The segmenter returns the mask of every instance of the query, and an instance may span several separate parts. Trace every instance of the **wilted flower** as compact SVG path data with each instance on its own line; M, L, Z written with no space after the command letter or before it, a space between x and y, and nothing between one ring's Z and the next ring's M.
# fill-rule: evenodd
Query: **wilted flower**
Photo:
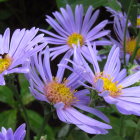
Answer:
M55 45L54 47L49 49L51 53L50 55L52 58L53 59L58 56L58 55L68 51L69 54L69 51L67 50L71 50L78 45L81 47L81 50L83 54L86 58L88 56L87 51L87 46L86 48L87 42L87 41L92 43L95 42L96 42L97 45L106 45L111 44L110 41L104 40L97 40L102 37L103 37L109 33L111 31L107 30L103 30L103 29L106 25L109 22L106 20L103 21L97 25L93 27L94 24L98 16L99 12L99 10L96 10L93 15L93 8L94 7L90 6L89 7L84 17L84 10L82 5L77 5L75 9L75 11L73 14L71 7L68 5L66 5L66 9L62 8L60 8L61 13L57 12L57 11L53 13L53 14L56 19L54 19L49 16L48 15L46 21L51 25L56 32L57 34L51 32L46 30L40 30L49 35L52 37L47 37L45 38L48 43L51 44Z
M19 29L15 30L10 41L10 30L11 29L7 28L3 36L1 34L0 37L0 85L5 85L4 75L6 75L12 73L26 73L30 71L26 65L27 63L29 60L28 58L36 52L37 52L42 49L45 45L47 43L42 44L38 44L38 43L42 43L43 39L43 34L41 34L36 36L37 33L39 29L31 28L33 29L27 30L23 29L21 30ZM25 65L23 65L24 63Z
M18 128L17 128L15 132L12 132L14 131L10 128L6 130L3 126L0 133L0 140L24 140L24 139L26 132L25 128L25 124L20 125Z
M76 66L77 64L77 68L81 69L82 72L83 70L83 74L79 75L86 79L86 81L87 81L92 84L93 87L92 88L98 91L98 95L104 98L105 101L110 104L115 104L118 110L123 114L130 114L139 115L140 117L140 86L134 86L134 84L140 80L140 71L126 77L127 73L125 69L119 70L121 69L121 65L119 57L119 47L112 47L112 48L109 54L107 61L103 70L102 72L100 69L97 60L97 58L91 46L89 44L88 48L89 48L90 55L92 58L92 63L94 70L92 70L89 66L84 64L85 63L84 59L77 59L75 62L77 61ZM79 65L81 61L83 64L83 66L78 66L78 63ZM82 55L78 56L76 57L78 58L82 57ZM74 63L73 63L74 65L76 64Z
M59 119L64 122L70 124L74 124L81 129L88 133L93 134L106 134L108 131L105 129L111 129L111 126L91 118L79 112L76 108L93 114L105 121L109 122L108 118L102 113L99 111L90 107L88 107L88 105L90 101L90 97L86 95L88 95L90 91L86 89L77 91L76 88L80 86L79 82L78 84L78 79L82 79L80 77L73 73L67 78L63 78L65 69L61 67L60 68L59 67L55 78L52 75L50 65L50 60L48 48L45 50L41 51L38 55L34 55L32 59L30 68L30 72L27 77L30 82L30 90L33 96L37 99L41 101L44 101L53 105L55 108ZM60 63L63 64L67 64L67 61L65 61L65 58L70 58L70 54L68 52L61 61ZM43 57L43 62L42 60Z

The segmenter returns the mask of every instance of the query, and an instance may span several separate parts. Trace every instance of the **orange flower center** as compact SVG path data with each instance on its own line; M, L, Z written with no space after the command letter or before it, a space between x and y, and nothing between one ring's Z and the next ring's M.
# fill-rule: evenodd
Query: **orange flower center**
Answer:
M65 105L65 107L70 106L72 102L77 98L75 96L74 98L74 93L77 91L73 90L75 91L71 91L71 89L66 86L66 80L62 83L58 83L56 79L55 79L52 81L44 87L45 94L47 98L51 103L56 104L56 103L63 102Z

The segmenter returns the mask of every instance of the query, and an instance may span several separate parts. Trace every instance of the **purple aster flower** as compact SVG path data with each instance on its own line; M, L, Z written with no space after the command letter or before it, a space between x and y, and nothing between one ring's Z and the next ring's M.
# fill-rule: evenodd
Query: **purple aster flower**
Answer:
M91 97L87 96L89 94L89 90L86 89L78 91L74 90L81 85L77 82L79 78L80 79L81 79L78 75L73 73L67 78L63 78L64 76L64 68L60 67L58 69L56 76L52 76L50 65L50 59L48 47L46 50L41 51L38 55L34 55L31 62L30 67L30 72L28 75L28 79L30 82L30 90L33 96L37 99L41 101L44 101L53 105L56 110L58 118L63 122L70 124L74 124L81 129L86 132L92 134L106 134L108 131L105 129L111 129L111 126L91 118L79 112L76 108L87 112L95 115L101 119L107 122L109 122L108 118L101 112L93 108L89 107L88 106ZM63 64L67 64L67 61L65 61L65 58L70 58L71 52L67 53L66 53L60 63ZM43 57L43 62L42 60Z
M0 133L0 140L24 140L24 139L26 132L25 128L25 124L20 125L18 128L17 128L15 132L13 132L11 128L10 128L6 130L3 126Z
M120 46L120 53L121 53L120 57L123 58L124 56L124 35L126 22L127 16L125 13L121 12L117 12L111 9L112 8L107 8L108 11L111 12L113 17L114 17L114 21L113 25L114 27L114 31L118 40L118 41L114 39L111 37L110 37L112 42L114 43L112 44L116 44L119 48ZM133 54L136 47L136 41L137 39L133 37L130 36L130 33L128 29L127 28L126 35L126 54L125 58L126 56L126 61L129 62L130 55L131 57L132 55ZM138 50L136 55L136 59L140 59L140 50ZM132 25L130 21L128 22L128 26L131 26ZM138 19L137 22L139 21Z
M48 15L46 20L50 25L55 30L57 34L51 32L46 30L40 30L50 36L45 38L46 40L49 44L53 44L54 47L49 49L51 53L50 55L52 58L53 59L57 57L58 55L68 51L69 50L74 50L72 49L78 45L81 46L82 53L86 56L88 55L87 53L87 49L86 44L87 46L87 41L92 43L95 42L96 42L97 45L106 45L111 44L111 42L104 39L100 40L97 40L100 38L105 36L109 34L110 31L108 30L103 30L103 29L106 25L109 22L106 20L103 21L97 25L93 27L94 24L99 14L99 10L96 10L93 15L93 7L91 6L90 5L85 15L84 14L84 10L82 5L77 5L75 9L75 11L73 14L71 7L68 5L66 5L66 9L62 8L60 8L61 13L56 11L53 14L55 18L56 19L54 19L49 16Z
M33 29L27 30L23 29L21 30L19 29L15 30L10 41L10 30L11 29L7 28L3 35L4 36L0 35L0 85L5 85L4 75L10 74L13 73L25 73L29 72L29 70L27 66L27 62L30 60L28 58L36 52L37 52L47 45L45 44L47 43L42 43L43 39L43 34L38 35L36 36L37 33L39 29L31 28Z
M94 70L91 69L84 59L83 59L81 54L77 53L75 57L76 58L75 62L71 62L74 63L72 64L77 66L77 69L73 70L81 76L93 86L91 88L96 90L97 91L99 96L103 97L106 102L110 104L115 104L118 110L123 114L128 114L128 115L132 114L140 116L140 86L134 86L134 84L140 80L140 71L128 76L126 76L127 74L126 69L119 70L121 69L121 65L119 57L119 47L117 47L113 46L110 52L106 63L102 71L100 69L98 63L97 58L91 46L92 45L88 45L89 52L92 59L92 63ZM94 48L96 48L95 45ZM81 64L80 65L80 66L77 65Z

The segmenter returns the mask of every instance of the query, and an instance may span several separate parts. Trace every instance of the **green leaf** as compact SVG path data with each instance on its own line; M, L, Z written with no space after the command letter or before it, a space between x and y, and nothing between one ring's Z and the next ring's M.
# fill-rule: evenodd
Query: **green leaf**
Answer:
M140 119L137 124L138 127L137 128L135 131L135 133L134 140L138 140L140 137Z
M1 112L0 115L0 127L2 127L2 126L6 128L10 128L15 129L16 125L17 117L17 111L15 110L9 110L7 111Z
M115 133L108 133L110 134L102 135L97 135L90 139L91 140L124 140L122 137L118 136L117 137Z
M87 134L87 133L84 132L80 130L79 131L74 129L70 134L67 139L68 140L90 140Z
M34 101L35 99L31 94L29 90L29 84L27 80L22 73L21 75L20 73L19 78L19 79L21 87L21 93L23 104L26 105Z
M119 4L118 5L118 1L114 0L108 0L108 3L105 5L117 11L121 11L121 8Z
M8 0L0 0L0 2L6 2Z
M13 107L15 107L15 102L13 96L14 92L13 94L12 91L6 86L0 86L0 101L4 103L6 103Z
M70 128L70 125L67 124L63 126L60 130L58 134L58 136L59 138L64 137L66 136Z
M137 4L136 0L133 0L133 2L130 12L130 18L128 19L130 19L132 24L135 26L136 24L137 14L138 8L134 5L138 5ZM127 0L123 0L119 1L121 2L123 10L124 10L127 14L128 10L130 4L130 0L129 1Z
M38 132L41 127L43 121L43 117L36 112L31 110L27 110L27 112L29 119L31 129L36 133L38 133ZM51 127L46 123L46 125L45 129L44 134L48 136L46 137L50 140L55 140L53 131Z
M132 120L125 120L125 123L127 127L130 127L137 128L137 124Z
M95 8L98 8L96 7L107 5L105 4L109 1L107 0L57 0L56 3L57 1L57 5L60 9L60 7L65 7L67 3L68 4L70 5L74 8L77 4L83 4L84 5L84 9L87 9L89 5L91 5Z

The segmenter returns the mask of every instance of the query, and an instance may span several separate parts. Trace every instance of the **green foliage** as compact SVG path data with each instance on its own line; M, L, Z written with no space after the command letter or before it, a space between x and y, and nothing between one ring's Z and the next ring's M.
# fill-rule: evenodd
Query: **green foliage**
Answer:
M111 133L104 135L98 135L94 137L91 139L89 140L125 140L119 136L116 136L116 134L112 132L113 133L109 132Z
M70 129L70 125L67 124L63 126L60 130L58 134L58 138L60 138L65 137L68 133Z
M16 125L17 117L17 111L12 109L10 110L4 111L0 113L0 127L2 127L2 126L6 128L12 127L10 128L15 129Z
M22 73L21 75L20 73L19 77L19 81L21 85L21 93L23 104L26 105L30 103L36 99L30 94L29 88L29 84L27 80Z
M9 0L7 0L0 0L0 2L5 2Z
M67 140L90 140L87 134L82 131L79 131L75 129L73 129L73 130L67 138Z
M138 9L135 5L137 4L136 0L133 0L132 6L130 12L130 17L129 17L131 21L131 23L135 26L136 25L137 13ZM127 13L128 11L129 6L130 2L130 0L129 1L127 0L123 0L119 1L121 2L123 10Z
M84 6L85 11L87 9L89 5L91 5L95 8L97 8L101 6L108 6L118 11L120 10L120 6L119 5L116 1L117 0L56 0L57 4L57 5L60 9L60 7L65 7L66 4L68 4L72 6L73 8L78 4L83 4Z
M27 112L29 119L31 129L36 133L38 133L40 128L43 121L43 117L39 114L36 112L32 110L27 110ZM45 129L44 134L47 135L48 139L51 140L56 140L54 138L54 134L52 129L47 123Z
M0 102L2 102L7 104L11 106L11 107L15 107L16 103L13 96L13 92L10 90L12 89L10 89L6 86L0 86Z

